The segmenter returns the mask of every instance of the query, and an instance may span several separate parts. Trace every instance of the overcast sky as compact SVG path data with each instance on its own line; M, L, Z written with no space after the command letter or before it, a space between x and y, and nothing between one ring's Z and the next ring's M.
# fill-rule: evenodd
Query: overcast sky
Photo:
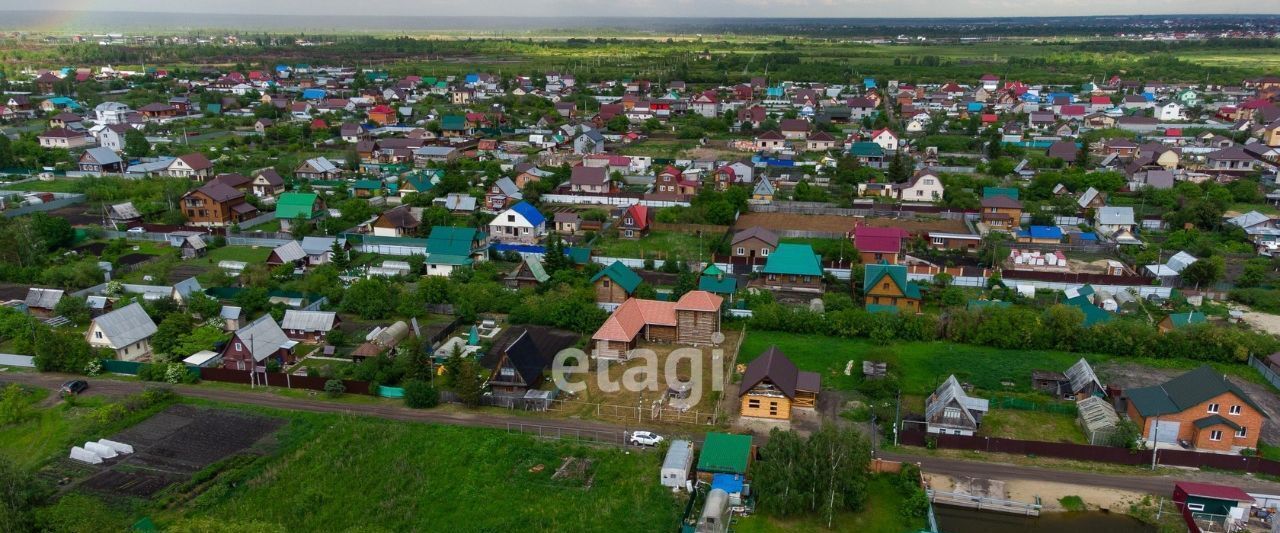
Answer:
M315 15L359 14L364 15L549 16L784 17L965 17L1204 13L1223 14L1280 13L1280 1L1272 0L1105 0L712 0L326 0L206 0L179 2L167 0L0 0L0 10L45 10L142 11L208 13L303 13Z

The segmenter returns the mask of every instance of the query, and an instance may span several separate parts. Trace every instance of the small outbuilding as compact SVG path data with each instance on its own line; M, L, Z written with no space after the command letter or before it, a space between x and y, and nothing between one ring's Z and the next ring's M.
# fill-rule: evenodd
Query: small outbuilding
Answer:
M1078 416L1077 420L1089 441L1093 445L1101 445L1107 443L1115 431L1120 421L1118 416L1113 407L1105 399L1095 396L1089 396L1077 402Z
M661 468L660 477L661 485L675 489L686 488L693 462L693 452L692 443L687 440L675 440L671 443Z

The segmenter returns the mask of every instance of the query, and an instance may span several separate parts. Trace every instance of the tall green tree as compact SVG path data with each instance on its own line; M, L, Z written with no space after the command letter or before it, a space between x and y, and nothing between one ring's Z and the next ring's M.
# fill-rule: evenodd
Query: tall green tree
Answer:
M130 157L137 158L145 157L150 155L151 147L143 132L133 128L129 128L125 135L124 153Z

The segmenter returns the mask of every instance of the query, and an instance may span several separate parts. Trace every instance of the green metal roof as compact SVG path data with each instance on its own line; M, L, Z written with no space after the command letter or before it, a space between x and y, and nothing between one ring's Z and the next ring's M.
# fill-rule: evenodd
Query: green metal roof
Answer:
M576 265L584 265L590 262L591 248L587 247L566 247L564 250L567 257Z
M781 243L774 252L770 253L762 270L766 274L796 275L821 276L823 272L817 255L809 244Z
M697 470L703 472L737 474L745 475L750 457L752 439L750 435L736 435L712 432L707 434L700 453Z
M431 258L432 262L436 262L436 254L468 257L473 253L472 244L477 240L481 240L482 236L478 229L465 227L434 226L424 243Z
M889 276L896 286L900 288L906 298L920 299L921 295L918 286L915 282L908 281L906 267L901 265L879 264L865 265L863 293L869 292L884 276Z
M883 150L881 146L873 142L855 142L850 146L849 153L854 156L867 157L883 157Z
M383 182L381 180L373 179L365 179L357 181L353 186L353 189L380 190L383 186Z
M1126 395L1141 416L1154 416L1180 412L1201 404L1208 400L1225 393L1231 393L1265 417L1265 413L1245 392L1225 378L1221 373L1206 365L1193 370L1159 385L1126 390Z
M1004 196L1019 201L1020 191L1017 187L992 187L988 186L983 188L983 198L989 198L995 196Z
M470 256L462 255L458 255L430 253L426 262L429 264L444 265L465 266L473 264L473 260Z
M442 117L440 122L442 130L459 131L465 129L465 117L461 115L447 115Z
M277 201L275 219L293 219L299 216L310 219L316 216L312 209L318 197L316 193L303 193L292 192L281 194Z
M1225 425L1234 430L1239 430L1240 426L1232 421L1219 415L1212 415L1195 420L1193 423L1197 428L1203 429L1217 425Z
M729 276L710 275L706 271L699 277L698 289L716 294L732 294L737 291L736 278Z
M1084 320L1083 325L1088 326L1092 326L1099 323L1104 323L1110 321L1114 316L1113 314L1100 308L1095 305L1085 295L1081 295L1066 300L1066 304L1074 306L1080 309L1084 315Z
M620 286L628 293L634 292L642 280L636 273L627 267L620 260L599 271L590 281L593 283L605 276L609 277L612 281Z
M532 254L524 256L524 262L532 275L537 282L542 283L547 281L551 278L547 273L541 261L537 259Z

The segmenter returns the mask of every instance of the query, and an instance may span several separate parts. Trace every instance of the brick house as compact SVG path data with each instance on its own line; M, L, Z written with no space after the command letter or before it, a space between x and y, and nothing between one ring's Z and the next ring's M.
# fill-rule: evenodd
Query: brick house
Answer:
M1124 394L1127 401L1126 411L1130 419L1140 428L1142 437L1146 441L1166 444L1189 443L1193 448L1206 451L1236 453L1243 449L1256 449L1266 414L1242 389L1208 366L1203 366L1159 385L1126 390Z

